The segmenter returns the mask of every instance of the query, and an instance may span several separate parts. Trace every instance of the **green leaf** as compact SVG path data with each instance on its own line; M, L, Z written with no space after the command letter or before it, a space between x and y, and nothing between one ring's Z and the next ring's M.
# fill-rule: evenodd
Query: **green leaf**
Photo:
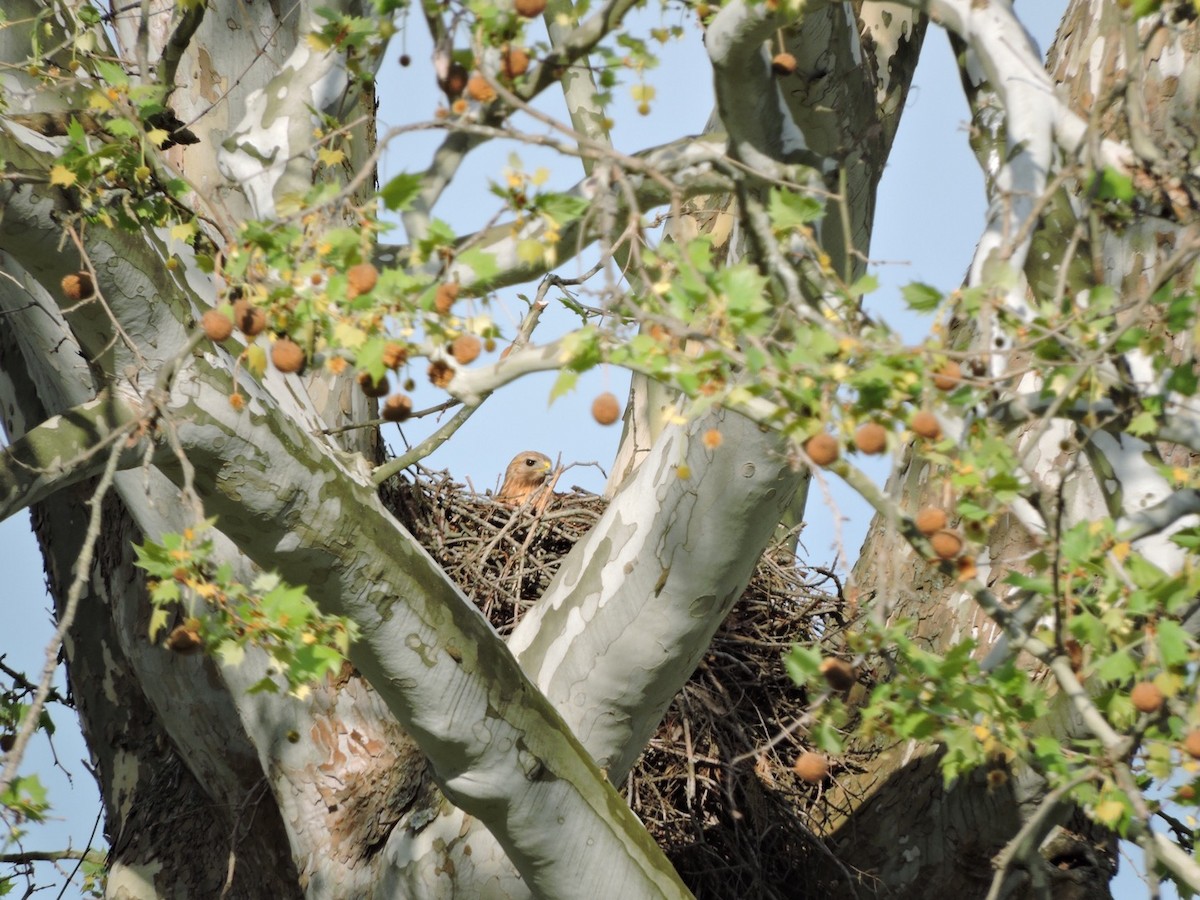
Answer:
M783 659L786 670L793 681L800 685L805 684L819 674L822 658L822 654L815 649L796 645L790 649Z
M1103 680L1112 683L1124 682L1134 677L1139 671L1139 665L1126 650L1118 650L1118 651L1099 661L1095 668L1096 675Z
M473 273L474 280L486 280L491 278L499 271L495 255L478 248L473 248L456 257L456 263L470 268Z
M768 213L774 227L779 230L791 230L821 218L824 214L824 204L813 197L774 187L771 192L768 207Z
M570 392L575 386L579 377L579 373L569 369L564 369L559 374L549 394L549 403Z
M413 173L400 173L392 178L380 189L379 194L387 210L395 211L407 209L419 194L423 181L422 175Z
M1132 179L1128 176L1111 167L1107 167L1093 177L1090 187L1094 197L1101 200L1112 200L1123 203L1128 203L1132 201L1136 193L1133 186Z
M901 295L911 309L918 312L929 312L935 310L941 303L944 295L935 287L923 283L915 282L901 287Z
M1167 666L1173 667L1183 665L1190 661L1191 655L1188 644L1188 635L1179 624L1168 619L1158 621L1156 640L1161 660Z

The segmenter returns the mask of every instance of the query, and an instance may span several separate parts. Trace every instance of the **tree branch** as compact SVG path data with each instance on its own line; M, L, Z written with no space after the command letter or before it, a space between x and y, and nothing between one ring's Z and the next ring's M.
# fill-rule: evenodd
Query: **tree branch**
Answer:
M138 415L107 393L60 415L54 416L28 432L0 452L0 520L39 502L59 490L99 474L105 467L104 450L114 446L120 458L120 469L136 465L140 458L134 448L121 446L137 424Z

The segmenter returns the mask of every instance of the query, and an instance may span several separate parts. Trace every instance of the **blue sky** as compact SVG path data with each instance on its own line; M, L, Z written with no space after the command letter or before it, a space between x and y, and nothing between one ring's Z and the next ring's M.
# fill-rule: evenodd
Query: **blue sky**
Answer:
M968 116L945 36L931 29L892 158L880 188L878 216L871 256L881 288L870 298L874 311L919 338L926 323L902 316L898 286L918 279L948 291L960 285L984 219L985 201L981 176L967 144L965 125ZM619 425L603 429L590 418L590 399L603 389L625 396L629 378L619 370L603 369L584 376L575 392L548 405L547 398L553 375L535 376L493 397L452 440L425 462L433 468L447 468L460 480L469 479L477 489L493 488L510 457L523 449L537 449L568 462L608 464L620 437ZM661 67L647 75L657 92L650 116L638 116L626 91L620 92L613 140L619 150L632 151L701 131L711 111L711 92L697 31L689 27L686 38L663 48ZM41 558L30 532L28 516L24 512L0 524L0 566L6 573L7 630L0 648L7 665L33 674L38 670L53 627L41 572ZM24 769L37 772L49 787L55 821L35 829L26 846L40 848L86 845L99 807L94 783L82 764L88 753L67 711L56 712L59 731L54 740L58 768L44 737L35 739ZM468 159L462 178L449 188L438 213L463 233L482 223L495 208L486 181L500 180L510 152L517 151L526 169L549 166L553 186L567 187L581 177L578 163L519 146L483 148ZM813 491L804 541L810 562L824 565L834 561L835 535L853 560L870 520L868 508L839 484L830 483L827 503L821 490ZM406 48L418 62L408 69L392 68L381 79L381 121L392 124L429 117L439 99L422 60L428 47L416 20ZM1043 50L1049 45L1067 0L1024 0L1017 10ZM419 136L390 148L384 159L385 174L423 169L436 138ZM560 487L576 484L595 492L604 484L599 468L584 465L567 473ZM1113 895L1120 897L1145 895L1125 862ZM510 296L493 311L500 321L519 318L523 305ZM415 395L418 408L439 401L427 385ZM691 22L677 11L662 16L666 25ZM398 430L390 425L384 432L392 446L402 447ZM429 427L407 428L409 442L420 440ZM872 473L885 478L888 462L874 462ZM563 325L548 317L545 333Z

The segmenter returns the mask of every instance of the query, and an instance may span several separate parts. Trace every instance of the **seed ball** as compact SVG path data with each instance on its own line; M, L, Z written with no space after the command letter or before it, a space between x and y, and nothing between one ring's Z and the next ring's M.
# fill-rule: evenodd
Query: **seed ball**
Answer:
M910 426L916 435L932 440L937 440L942 434L940 423L932 412L922 410L915 413L911 419Z
M490 85L483 75L476 73L470 77L467 83L466 90L467 94L473 99L482 103L489 103L496 99L497 94L491 84Z
M797 66L797 61L794 55L785 51L775 55L772 60L772 69L775 74L781 76L785 76L793 74L796 70Z
M305 360L305 354L301 347L289 338L281 338L274 343L271 350L271 359L276 369L284 373L298 373L304 368Z
M445 316L450 312L459 292L459 284L456 282L444 282L438 286L435 296L435 309L439 315Z
M403 422L411 416L413 406L411 398L405 394L400 393L389 396L383 405L381 412L382 417L389 422Z
M365 396L378 399L387 396L390 390L388 380L385 376L377 381L371 378L370 374L365 371L360 371L356 377L358 383Z
M372 263L364 262L350 267L346 272L351 298L371 291L376 285L378 281L378 271Z
M229 316L215 309L205 311L201 319L201 324L206 336L211 340L219 343L225 341L232 335L234 324Z
M1141 712L1146 713L1157 712L1163 705L1165 698L1161 690L1152 682L1140 682L1134 686L1130 693L1130 699L1134 707Z
M456 338L451 345L451 354L460 365L467 365L479 357L482 347L482 343L476 335L464 334Z
M796 759L793 768L801 780L813 784L821 782L829 773L829 764L827 758L822 754L810 751L806 751Z
M944 510L936 507L925 507L918 512L915 522L918 531L928 537L944 529L947 523L947 516Z
M407 67L411 65L411 57L408 53L403 53L399 58L399 64L403 67Z
M501 63L504 74L510 81L522 75L528 70L530 59L528 52L524 49L519 47L510 47L506 45L502 52Z
M825 432L821 432L808 439L804 445L804 450L815 465L822 466L828 466L838 459L840 452L839 444L836 438Z
M954 559L960 554L964 546L962 538L953 531L943 529L933 534L930 539L934 551L938 557L944 560Z
M446 361L438 359L430 363L427 371L427 375L431 383L435 386L441 388L447 387L453 378L455 373L453 368Z
M14 733L6 733L0 736L0 752L8 753L15 744L16 737Z
M856 675L854 667L849 662L833 657L828 657L823 660L820 666L820 672L832 689L839 691L847 691L856 683Z
M515 11L520 15L526 18L533 18L542 14L547 6L547 0L515 0L514 5Z
M94 283L90 274L85 271L65 275L61 282L61 287L66 298L72 301L78 301L90 298L94 293Z
M952 391L960 385L962 378L961 367L957 361L949 360L932 375L932 381L935 388L940 391Z
M859 427L855 433L854 440L856 447L865 454L878 454L884 452L887 446L887 429L878 423L868 422Z
M183 625L179 625L171 631L166 640L167 648L177 653L184 654L196 653L202 646L203 642L198 632Z
M259 334L266 328L266 315L262 310L252 305L248 300L240 299L234 303L234 321L240 331L248 337L253 337Z
M617 421L620 415L620 405L616 396L610 392L603 392L594 399L591 409L592 415L595 421L602 425L610 425Z
M402 344L395 342L390 342L384 346L382 353L382 360L384 365L391 370L396 370L407 361L407 348Z
M469 77L468 71L462 64L455 62L449 66L445 78L441 80L440 86L450 99L456 99L462 94L467 85Z
M1200 729L1196 729L1188 733L1183 743L1184 750L1193 758L1200 759Z

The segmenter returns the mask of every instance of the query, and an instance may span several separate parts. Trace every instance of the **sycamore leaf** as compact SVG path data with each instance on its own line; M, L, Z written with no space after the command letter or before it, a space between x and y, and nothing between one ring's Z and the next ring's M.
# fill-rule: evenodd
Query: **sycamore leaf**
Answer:
M50 184L58 186L69 187L75 184L77 180L76 174L61 164L56 164L50 171Z
M334 328L334 339L338 345L351 350L359 348L366 342L367 336L361 329L345 321L338 321Z
M187 242L191 241L197 234L197 228L194 220L184 223L177 224L171 227L170 232L171 239Z
M318 157L321 163L328 167L336 166L342 163L345 159L345 155L343 151L339 149L322 148L318 150Z

